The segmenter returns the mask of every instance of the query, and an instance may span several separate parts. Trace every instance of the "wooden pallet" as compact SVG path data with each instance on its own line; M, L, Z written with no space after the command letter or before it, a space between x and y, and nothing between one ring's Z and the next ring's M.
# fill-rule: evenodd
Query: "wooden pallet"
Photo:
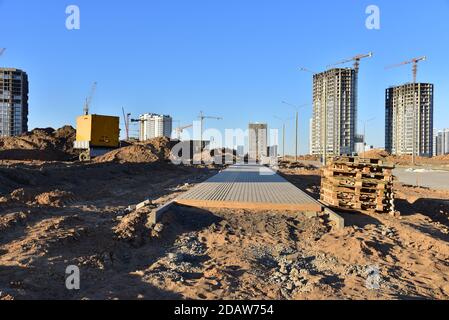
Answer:
M353 157L337 157L326 166L322 171L321 193L320 200L335 208L339 208L347 210L355 210L367 212L391 213L394 212L394 198L393 185L394 177L392 171L394 166L385 163L381 160L375 159L368 159Z

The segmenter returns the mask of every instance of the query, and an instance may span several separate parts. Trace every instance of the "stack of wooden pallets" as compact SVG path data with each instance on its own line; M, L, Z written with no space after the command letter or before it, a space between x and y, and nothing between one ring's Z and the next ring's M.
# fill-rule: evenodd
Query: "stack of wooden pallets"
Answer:
M321 191L321 201L332 207L347 210L353 210L371 213L384 213L395 214L394 201L393 182L394 178L393 173L394 166L377 159L367 159L355 157L347 157L343 156L332 159L326 167L322 170Z

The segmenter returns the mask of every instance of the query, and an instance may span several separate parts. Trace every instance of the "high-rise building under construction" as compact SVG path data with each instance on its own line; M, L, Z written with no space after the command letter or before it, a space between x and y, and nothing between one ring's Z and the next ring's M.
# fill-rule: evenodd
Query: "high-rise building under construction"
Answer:
M249 126L249 159L252 161L261 161L263 158L268 156L268 128L267 124L251 123Z
M23 71L18 69L6 68L0 68L0 137L17 136L28 131L28 75Z
M323 157L343 155L351 155L355 150L355 142L357 118L357 103L356 80L356 73L354 69L348 68L336 68L314 75L313 80L313 115L311 127L311 151L313 155L319 155Z
M385 127L386 150L392 154L397 155L411 155L432 157L433 152L433 116L434 88L433 84L427 83L410 83L404 85L391 87L386 90L386 129Z

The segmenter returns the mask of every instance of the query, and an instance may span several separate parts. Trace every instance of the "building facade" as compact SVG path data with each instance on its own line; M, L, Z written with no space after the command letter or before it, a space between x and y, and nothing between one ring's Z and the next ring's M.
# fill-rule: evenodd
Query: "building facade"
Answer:
M140 119L140 138L139 136L140 141L144 141L156 138L164 137L171 138L173 128L172 125L173 121L171 117L167 115L149 114L145 114L140 116L139 121Z
M429 157L433 156L433 118L434 88L433 84L425 83L411 83L399 86L391 87L386 90L386 119L385 130L386 150L390 153L396 155L413 155Z
M28 131L28 84L28 75L23 71L18 69L4 68L0 68L0 137L17 136L22 134Z
M249 124L249 151L248 155L250 160L255 161L259 161L268 156L268 128L267 124L260 124L256 123L254 124Z
M445 155L449 154L449 128L441 130L434 130L434 135L433 140L434 138L433 147L433 156L436 156Z
M357 128L357 108L356 77L355 70L348 68L333 69L314 75L313 80L313 115L311 127L311 154L325 157L343 155L349 155L355 153L355 139Z

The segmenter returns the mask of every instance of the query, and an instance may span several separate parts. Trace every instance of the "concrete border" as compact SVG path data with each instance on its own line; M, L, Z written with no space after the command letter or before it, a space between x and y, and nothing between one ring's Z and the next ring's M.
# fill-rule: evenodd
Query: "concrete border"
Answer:
M315 202L299 204L265 203L260 202L256 203L252 202L221 201L201 200L197 200L183 199L182 198L175 200L176 204L192 207L222 209L220 208L254 210L267 211L271 210L278 211L288 211L311 212L322 212L322 206L319 202Z
M337 230L341 230L345 228L345 222L344 218L339 215L332 210L325 206L324 207L324 213L328 215L330 221L335 223L336 227Z
M148 218L148 223L151 225L156 225L160 221L163 214L172 209L173 206L176 206L176 202L177 201L173 200L156 209L152 210L152 211Z

